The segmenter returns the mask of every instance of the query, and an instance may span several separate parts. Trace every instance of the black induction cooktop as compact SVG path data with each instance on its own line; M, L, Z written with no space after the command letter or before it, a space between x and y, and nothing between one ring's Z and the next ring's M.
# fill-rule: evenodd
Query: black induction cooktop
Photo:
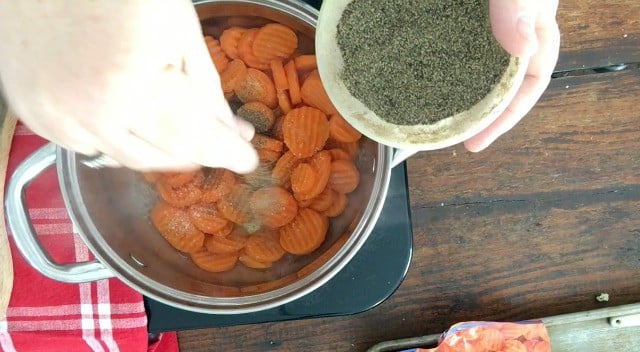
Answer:
M149 298L145 298L146 311L149 319L148 327L150 333L248 324L321 317L356 314L371 309L389 297L397 288L405 277L411 259L412 249L412 232L407 190L406 167L404 163L392 170L391 180L387 197L380 217L374 229L361 249L347 265L333 278L316 290L299 299L281 306L260 312L234 315L215 315L190 312L162 304Z

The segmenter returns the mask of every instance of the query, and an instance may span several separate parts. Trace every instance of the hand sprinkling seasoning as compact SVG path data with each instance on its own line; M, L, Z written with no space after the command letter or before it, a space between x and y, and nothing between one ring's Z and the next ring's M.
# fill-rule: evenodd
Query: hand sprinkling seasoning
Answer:
M483 0L354 0L344 10L337 31L337 40L344 62L342 79L350 93L385 121L399 125L430 124L469 109L490 92L506 70L509 63L509 55L501 48L492 35L488 15L488 0Z

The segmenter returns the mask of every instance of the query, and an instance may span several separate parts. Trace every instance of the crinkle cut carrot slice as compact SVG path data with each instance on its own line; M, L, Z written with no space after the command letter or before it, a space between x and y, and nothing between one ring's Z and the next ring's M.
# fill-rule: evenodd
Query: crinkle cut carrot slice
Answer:
M256 36L258 32L258 28L252 28L245 31L239 41L238 46L238 53L240 57L245 63L248 66L256 69L265 70L269 69L269 61L258 58L253 52L253 44Z
M249 212L250 214L249 203L250 191L247 185L241 185L237 187L229 194L218 202L217 205L219 210L224 217L233 223L242 225L249 221Z
M239 257L239 261L244 265L249 268L261 270L267 269L271 267L272 266L272 262L261 262L256 260L249 256L243 251L242 250Z
M358 141L361 137L361 133L351 126L342 116L338 114L335 114L330 117L329 121L330 129L330 138L332 138L339 142L349 143Z
M322 212L325 216L330 217L336 217L342 214L346 208L348 202L348 198L345 194L336 192L335 195L336 195L333 202L327 209Z
M235 112L240 117L251 123L254 127L256 132L261 133L266 133L270 131L275 122L276 118L273 110L263 103L262 102L254 101L255 102L250 102L243 105Z
M238 259L238 254L234 253L228 254L215 254L203 249L197 252L191 254L190 256L195 265L204 270L215 273L224 272L231 270L236 266Z
M272 171L272 176L276 183L287 188L290 184L290 179L291 173L296 166L300 163L306 160L298 158L290 151L286 151L282 156L276 163Z
M258 233L251 236L247 241L244 250L246 255L260 262L264 263L277 261L284 256L285 252L278 241L278 239L262 233Z
M329 136L329 125L325 114L320 110L310 107L305 106L290 111L285 117L283 128L284 142L296 157L301 158L310 157L317 151L322 150Z
M277 59L277 60L270 60L270 66L272 74L275 87L278 92L283 91L288 89L288 82L284 68L284 66L281 60Z
M244 62L238 59L229 62L225 71L221 72L220 77L222 88L224 92L230 94L236 90L240 83L242 83L246 78L247 72L247 68Z
M291 174L291 187L294 192L296 199L300 199L304 200L314 198L310 195L314 188L318 180L318 175L315 169L310 164L306 163L299 163L293 170Z
M199 230L191 221L186 211L172 206L166 203L160 203L153 208L151 212L150 217L152 223L169 244L178 250L184 252L189 253L197 251L202 247L204 239L204 233Z
M300 92L302 101L308 105L319 109L328 115L337 114L337 111L333 105L326 92L321 81L318 71L315 70L310 73L301 86Z
M195 178L183 185L177 187L173 187L168 184L165 179L160 179L156 184L156 189L161 198L172 206L179 207L187 207L200 201L202 197L203 193L200 187L202 181L201 180L202 176Z
M219 254L227 254L236 253L240 251L244 246L244 242L239 242L229 238L218 236L207 235L204 241L204 245L207 250L212 253Z
M316 56L312 54L308 54L310 55L301 55L294 58L295 65L298 71L311 71L316 69L317 67Z
M280 243L283 249L291 254L300 255L308 254L319 248L325 238L328 227L328 218L309 208L303 208L293 221L279 229L280 235Z
M220 37L220 44L221 48L229 58L234 59L240 58L238 50L238 44L242 36L246 31L246 29L241 27L234 26L226 29L223 31Z
M343 160L336 160L331 163L331 173L328 184L330 187L340 193L349 193L356 189L359 183L360 177L359 172L355 165L351 161Z
M201 231L209 234L218 232L224 229L228 222L220 213L214 203L199 203L190 206L188 209L188 213L193 224Z
M290 97L292 105L299 105L302 101L300 89L300 85L298 73L293 60L290 60L285 66L285 72L287 76Z
M258 69L248 68L246 78L237 86L236 93L238 99L244 103L255 102L261 102L271 108L277 107L278 103L275 87L271 79L268 75Z
M218 202L221 198L230 193L236 184L236 177L232 172L226 169L210 169L205 177L202 188L203 193L202 197L202 201L212 203Z
M281 187L265 187L257 190L251 195L250 205L253 212L264 226L271 228L278 228L285 225L293 220L297 214L298 210L298 206L296 200L288 191Z
M315 210L319 212L323 212L330 208L335 201L338 196L338 193L330 188L326 187L316 198L315 196L309 206L310 208Z
M254 55L263 60L286 59L292 55L298 46L298 39L296 33L288 27L277 23L271 23L265 25L259 29L255 36L253 43L253 51Z
M283 142L279 140L272 138L256 133L251 141L255 148L272 150L280 153L283 149Z

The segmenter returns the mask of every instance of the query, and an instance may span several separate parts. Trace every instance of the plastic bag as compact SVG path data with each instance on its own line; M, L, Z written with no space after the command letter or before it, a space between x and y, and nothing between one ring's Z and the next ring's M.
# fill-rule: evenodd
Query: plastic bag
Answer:
M523 321L515 323L489 322L467 322L454 325L440 337L439 344L437 348L424 349L420 348L402 351L406 352L550 352L549 336L543 323L539 321Z

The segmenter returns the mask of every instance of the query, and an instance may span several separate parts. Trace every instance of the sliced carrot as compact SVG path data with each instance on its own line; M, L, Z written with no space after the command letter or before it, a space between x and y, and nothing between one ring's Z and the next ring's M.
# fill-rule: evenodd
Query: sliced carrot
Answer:
M336 195L333 201L327 209L322 212L325 216L330 217L336 217L342 214L344 211L348 202L348 198L345 194L336 192Z
M235 26L225 29L222 33L220 37L220 44L221 48L228 57L232 59L237 59L240 57L238 51L238 44L242 36L246 30L245 28Z
M300 158L309 157L323 148L329 136L329 125L325 114L320 110L310 107L305 106L290 111L285 117L283 128L284 142L296 157Z
M219 237L225 237L230 235L233 231L235 227L234 223L230 221L228 221L227 225L218 231L209 233L209 235L211 235Z
M361 137L361 133L351 126L342 116L338 114L335 114L330 117L329 121L330 131L330 137L339 142L349 143L358 141Z
M180 251L188 253L197 251L202 247L204 239L204 233L199 230L190 220L187 212L181 209L173 207L166 203L160 203L152 209L150 216L151 222L170 245Z
M231 171L224 169L211 169L205 177L202 188L203 193L202 197L202 201L212 203L218 202L221 198L230 193L236 184L236 178Z
M278 228L287 224L297 215L298 207L296 200L288 191L281 187L267 187L256 190L251 196L250 205L253 212L263 225L270 228Z
M141 174L144 180L149 183L154 184L162 177L162 174L159 172L141 172Z
M322 84L318 71L314 69L301 86L300 94L303 102L308 105L319 109L328 115L337 114L337 111L331 102Z
M259 157L262 162L258 166L253 172L243 175L242 177L246 183L255 189L263 187L268 187L273 185L276 183L272 176L272 172L276 162L267 161L262 161L266 157L264 153L275 153L278 155L268 156L269 159L274 159L277 161L281 155L281 153L265 149L258 149Z
M318 175L314 168L310 164L306 163L301 163L291 172L291 187L294 192L296 199L300 199L304 200L314 198L309 194L314 190L315 185L318 181Z
M310 208L319 212L323 212L330 208L338 195L338 193L330 188L327 187L317 196L313 199L309 206Z
M247 74L245 78L237 87L236 92L238 99L244 103L255 102L261 102L271 108L275 108L278 104L275 87L271 79L268 75L261 71L253 68L247 69Z
M332 159L330 153L327 151L322 150L312 156L310 163L314 168L316 172L317 176L317 180L312 189L309 193L309 198L314 198L323 192L327 185L331 172L331 167Z
M311 71L316 69L317 67L316 56L312 54L308 54L310 55L301 55L294 58L295 65L298 71Z
M279 229L280 237L280 243L283 249L291 254L300 255L308 254L319 248L325 238L328 227L328 218L309 208L303 208L293 221Z
M249 29L243 33L238 43L238 53L241 59L250 67L257 69L264 70L269 69L269 61L258 58L253 52L253 44L259 29L253 28L255 29Z
M351 161L343 160L336 160L331 163L331 173L328 184L331 188L340 193L350 193L358 186L360 177L359 172L355 165Z
M271 108L261 102L255 101L253 102L249 102L241 106L236 112L238 116L243 118L252 124L255 128L256 132L261 133L267 133L272 128L276 118Z
M259 233L251 236L247 241L244 250L245 254L253 259L264 263L277 261L283 257L285 253L284 249L281 246L277 238L274 237L267 234Z
M185 185L191 181L197 176L200 171L182 172L166 172L162 174L162 181L168 185L172 187L179 187Z
M246 185L242 185L237 187L228 195L217 203L218 208L223 216L234 223L242 225L249 221L249 203L250 191Z
M347 152L342 149L338 148L335 148L327 150L330 154L333 161L338 160L351 160L351 158Z
M292 105L288 94L287 91L278 91L277 94L278 104L281 111L285 114L292 110Z
M156 190L163 200L175 207L186 207L196 203L201 200L203 193L195 179L183 185L176 187L171 187L163 177L156 184Z
M233 92L222 92L224 93L224 97L228 102L234 99L235 97L235 92L231 91Z
M277 117L273 127L272 128L271 135L275 138L282 141L284 140L284 136L282 128L283 126L284 120L284 116L279 116L281 117Z
M298 46L298 39L296 33L290 28L278 23L269 23L260 28L255 37L253 44L253 51L254 55L263 60L286 59L292 55Z
M291 102L294 106L300 104L302 101L300 89L300 84L297 70L295 64L296 63L292 60L285 65L285 72L287 76L290 98Z
M331 139L327 141L327 148L330 149L334 148L338 148L346 152L350 160L354 160L358 156L359 152L359 141L348 143L335 141Z
M296 197L296 199L298 202L298 207L299 209L304 208L309 208L313 201L312 197L311 199L307 199L301 200L303 199L297 199Z
M270 262L261 262L254 259L242 251L239 257L239 261L244 265L249 268L262 270L270 268L273 264Z
M223 71L220 75L220 77L222 88L225 93L231 93L235 91L238 87L246 78L247 72L247 68L244 62L238 59L232 61L228 64L227 69Z
M245 230L239 227L236 227L226 238L235 242L242 244L243 248L248 239L249 235Z
M280 185L287 187L290 185L290 179L291 173L296 166L300 163L305 161L304 159L300 159L295 156L291 151L286 151L282 156L276 163L272 171L272 176L275 182Z
M189 206L188 213L193 224L201 231L209 234L218 232L224 229L228 222L219 212L214 203L200 203Z
M279 140L272 138L256 133L251 141L254 147L258 149L265 149L272 150L278 152L282 152L284 143Z
M225 254L236 253L245 247L243 242L238 242L231 239L219 236L215 236L207 235L204 241L204 245L209 252L219 254Z
M190 255L190 256L195 265L204 270L215 273L224 272L228 271L232 269L236 266L238 259L238 255L234 253L228 254L214 254L206 250L201 250Z
M261 148L257 150L258 156L260 161L264 163L275 163L282 156L282 152L275 151L267 149Z
M223 72L227 67L229 61L226 55L222 50L220 46L220 42L208 36L205 36L205 41L212 61L215 66L218 73Z
M287 78L282 61L278 59L278 60L270 60L270 66L275 86L278 92L286 90L289 88Z

